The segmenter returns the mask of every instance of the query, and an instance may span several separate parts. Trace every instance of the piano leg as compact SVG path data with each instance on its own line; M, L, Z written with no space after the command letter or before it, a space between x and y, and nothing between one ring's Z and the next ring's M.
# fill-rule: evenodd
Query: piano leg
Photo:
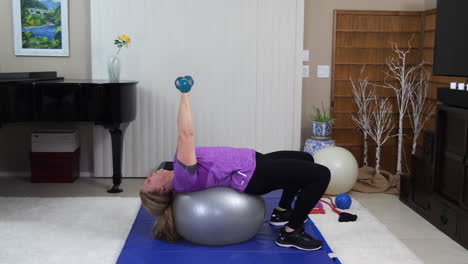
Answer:
M123 143L124 135L129 123L121 123L123 124L109 125L103 126L110 131L111 136L112 148L113 173L113 187L107 191L110 193L119 193L123 191L120 187L122 180L122 165Z

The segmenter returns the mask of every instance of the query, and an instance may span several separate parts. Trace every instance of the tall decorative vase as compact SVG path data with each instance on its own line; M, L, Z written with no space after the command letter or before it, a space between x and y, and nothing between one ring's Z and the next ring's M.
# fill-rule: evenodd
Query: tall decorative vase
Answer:
M335 141L331 139L327 140L318 140L310 138L311 139L307 139L305 144L304 147L304 152L306 152L312 155L312 156L318 151L326 147L332 146L336 146L336 142Z
M118 82L120 79L120 60L118 56L114 55L108 58L107 65L108 73L110 82Z

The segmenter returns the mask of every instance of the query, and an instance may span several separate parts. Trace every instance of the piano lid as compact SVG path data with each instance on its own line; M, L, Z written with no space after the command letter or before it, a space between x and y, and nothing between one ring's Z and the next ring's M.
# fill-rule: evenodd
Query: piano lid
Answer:
M131 122L136 118L137 100L136 81L125 81L112 83L106 80L66 80L56 77L56 72L51 73L39 74L41 78L36 78L38 74L22 73L14 73L2 74L3 79L14 80L7 82L0 82L0 123L27 122L93 122L97 124L106 124L106 126Z
M69 84L80 85L86 84L87 85L98 85L103 86L107 85L126 84L135 84L139 83L137 81L127 80L122 80L118 82L111 82L108 80L103 80L83 79L60 79L58 80L38 80L35 82L42 84L52 84L52 85L56 84L60 84L69 85Z
M92 85L98 85L103 86L107 85L124 84L136 84L139 82L128 80L124 80L117 82L111 82L108 80L77 79L65 79L62 77L57 77L57 72L47 71L49 72L18 72L0 73L0 84L3 83L22 82L31 83L52 84L50 85L58 84L71 85L75 85L79 86L83 84Z
M30 82L40 80L60 80L64 78L62 77L57 77L57 72L48 71L46 72L14 72L0 73L0 83L17 82Z

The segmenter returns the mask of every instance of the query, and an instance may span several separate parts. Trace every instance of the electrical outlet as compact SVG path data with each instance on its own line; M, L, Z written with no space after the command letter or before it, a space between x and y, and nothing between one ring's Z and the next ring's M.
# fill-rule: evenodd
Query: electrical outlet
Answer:
M302 72L302 77L305 78L309 78L309 65L303 65Z
M304 62L309 61L309 50L303 50L303 60Z
M330 66L328 65L318 65L317 70L317 77L320 78L329 78L330 76Z

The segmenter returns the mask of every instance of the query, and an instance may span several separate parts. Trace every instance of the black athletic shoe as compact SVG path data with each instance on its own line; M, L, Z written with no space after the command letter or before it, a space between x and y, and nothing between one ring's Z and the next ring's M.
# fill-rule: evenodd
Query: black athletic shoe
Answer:
M289 233L285 231L285 226L281 231L276 242L277 245L283 247L294 247L301 250L305 250L309 251L318 250L323 247L323 242L312 237L305 232L303 227L299 228L294 231Z
M280 211L275 208L272 213L269 224L276 226L282 226L286 225L289 221L292 215L292 209L288 209L284 211ZM308 216L304 221L304 223L306 223L308 219Z
M292 210L290 209L288 209L284 211L280 211L275 208L272 213L269 224L276 226L282 226L288 223L290 218L292 214Z

